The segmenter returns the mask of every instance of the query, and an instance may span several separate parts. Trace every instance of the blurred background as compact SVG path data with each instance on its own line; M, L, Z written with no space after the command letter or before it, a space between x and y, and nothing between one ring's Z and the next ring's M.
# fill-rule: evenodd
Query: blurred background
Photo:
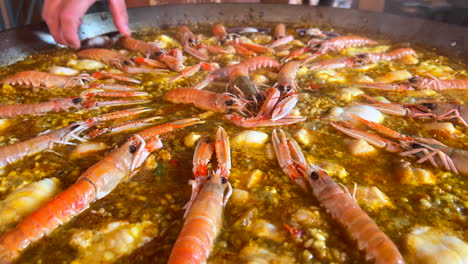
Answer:
M301 5L314 5L329 6L339 8L351 8L381 12L391 13L406 16L419 17L446 23L468 26L468 0L126 0L128 7L139 7L170 4L193 3L277 3ZM43 2L43 0L0 0L0 31L21 26L40 22ZM107 1L101 0L96 2L88 12L101 12L107 10Z

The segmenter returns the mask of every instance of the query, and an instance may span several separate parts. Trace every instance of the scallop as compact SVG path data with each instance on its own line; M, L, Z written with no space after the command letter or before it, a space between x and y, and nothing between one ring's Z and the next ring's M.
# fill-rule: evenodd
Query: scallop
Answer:
M77 258L71 262L72 264L85 263L111 263L124 256L129 254L149 241L157 235L157 230L151 222L147 221L136 223L130 223L122 221L117 221L109 224L100 230L81 230L73 234L70 245L78 249Z
M157 39L155 40L160 44L161 48L162 48L166 49L172 47L181 47L181 45L178 41L173 38L166 35L159 35Z
M382 113L374 107L366 105L353 105L342 108L340 107L335 107L331 109L329 114L329 118L344 121L348 121L355 122L355 118L354 118L349 114L353 114L358 116L369 121L380 123L385 119Z
M379 53L384 52L390 49L390 46L384 45L381 45L377 46L357 47L346 48L341 51L340 54L346 56L353 56L358 54L367 53Z
M417 66L414 68L416 74L429 77L433 76L439 79L449 79L453 78L456 73L456 71L451 68L452 67L431 64L430 62L426 61L422 62Z
M54 74L61 75L71 76L78 75L80 72L74 69L66 67L58 66L51 66L53 67L49 68L49 72Z
M270 251L266 248L259 245L254 242L252 242L243 247L239 255L239 256L244 262L242 263L255 264L286 264L297 263L292 257L285 255L278 255L281 253L274 253Z
M315 142L316 142L319 140L316 135L314 135L311 131L304 128L300 128L294 135L294 138L301 144L308 146Z
M393 208L394 206L387 195L381 191L378 187L374 186L356 186L356 198L360 205L361 205L372 210L376 210L384 207L388 207Z
M245 146L250 147L262 147L266 142L268 138L268 134L259 131L251 130L245 130L238 134L233 138L231 142L235 145L245 147Z
M411 263L426 264L444 264L448 263L453 264L464 264L468 263L468 244L462 240L454 236L450 235L445 231L426 226L417 227L406 237L406 245L408 253L407 256Z
M376 148L371 145L366 141L362 139L354 139L347 142L347 146L349 151L355 156L365 156L374 155L376 152Z
M376 78L375 77L375 82L384 83L390 83L394 82L403 81L411 78L413 76L412 75L409 71L405 70L396 70L398 71L394 71L386 73Z
M109 146L102 142L85 142L80 144L74 149L70 155L70 157L74 159L83 157L92 153L107 149Z
M85 60L72 60L68 62L68 66L72 67L77 70L97 70L106 67L106 65L100 62L93 60L83 59Z
M229 201L236 206L243 207L241 206L245 206L249 205L247 203L249 200L249 194L247 191L239 189L233 189L232 194Z
M364 93L361 89L354 87L348 87L350 88L345 88L341 90L339 96L338 94L338 98L346 102L350 102L354 100L354 98Z
M39 181L31 183L14 191L7 196L4 200L0 202L0 234L17 223L40 207L55 196L60 190L60 181L56 178L46 178Z
M437 178L434 174L429 171L422 168L413 168L410 162L406 162L397 163L394 170L394 174L398 181L403 184L418 185L428 184L432 185L437 183Z
M274 241L280 243L284 241L285 237L278 229L276 226L269 222L265 220L261 219L255 221L251 227L252 229L252 233L258 237Z
M447 135L460 135L461 133L460 131L456 129L452 123L448 122L438 122L436 123L427 123L423 124L424 129L430 131L437 131Z
M343 74L339 73L332 69L329 69L325 70L319 71L315 73L315 77L327 82L332 83L342 83L346 82L346 79Z
M0 130L2 130L8 127L10 124L11 119L0 119Z
M184 145L187 147L194 147L197 142L201 137L202 135L196 132L192 132L184 138Z
M268 83L269 81L269 80L266 76L258 74L256 74L251 77L252 81L255 85L263 85Z

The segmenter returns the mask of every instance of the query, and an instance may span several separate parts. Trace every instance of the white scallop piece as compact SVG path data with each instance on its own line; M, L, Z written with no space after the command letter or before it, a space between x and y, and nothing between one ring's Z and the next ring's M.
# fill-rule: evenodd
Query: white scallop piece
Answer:
M74 69L66 67L58 66L53 66L49 68L49 73L51 73L59 75L71 76L78 75L80 72Z
M353 106L348 106L344 108L343 109L343 113L340 115L340 119L344 121L349 121L353 122L354 118L349 114L353 114L358 116L369 121L379 123L383 121L384 117L382 113L374 107L366 105L351 105Z
M268 138L268 134L261 132L253 130L244 130L235 136L231 141L234 145L252 147L259 147L263 146L266 142Z
M447 263L456 264L468 264L468 244L462 240L454 236L447 234L447 232L431 227L424 226L422 227L417 227L407 236L406 243L408 253L408 257L412 262L410 263L431 264L443 264Z

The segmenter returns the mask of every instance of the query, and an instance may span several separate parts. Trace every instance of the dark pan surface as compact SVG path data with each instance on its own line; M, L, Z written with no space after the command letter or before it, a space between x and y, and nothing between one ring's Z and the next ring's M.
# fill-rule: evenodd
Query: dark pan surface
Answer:
M414 18L402 17L394 15L347 9L275 4L198 4L194 5L174 5L129 9L130 28L134 30L146 26L156 26L199 23L206 24L221 22L229 24L244 25L250 25L265 22L300 23L329 25L355 33L364 32L383 35L387 38L397 40L430 45L452 53L458 56L468 54L468 28L440 23ZM54 47L50 35L45 34L47 29L44 24L35 26L25 27L0 33L0 65L6 65L16 62L30 53L44 51ZM115 30L110 14L105 13L85 15L80 32L82 38L86 38ZM48 36L49 42L42 40Z

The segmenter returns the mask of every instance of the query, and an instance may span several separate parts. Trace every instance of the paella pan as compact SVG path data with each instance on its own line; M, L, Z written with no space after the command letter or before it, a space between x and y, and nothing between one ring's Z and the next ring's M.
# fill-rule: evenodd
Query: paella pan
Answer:
M414 19L351 10L275 5L183 5L129 10L133 38L106 37L106 47L91 47L78 51L55 47L38 28L26 28L2 33L6 41L1 43L5 67L0 70L2 82L2 128L1 225L0 252L1 262L36 263L148 263L235 263L404 263L465 263L467 258L466 232L467 118L467 89L464 36L466 29ZM105 13L84 17L81 37L86 38L112 31L110 21Z

